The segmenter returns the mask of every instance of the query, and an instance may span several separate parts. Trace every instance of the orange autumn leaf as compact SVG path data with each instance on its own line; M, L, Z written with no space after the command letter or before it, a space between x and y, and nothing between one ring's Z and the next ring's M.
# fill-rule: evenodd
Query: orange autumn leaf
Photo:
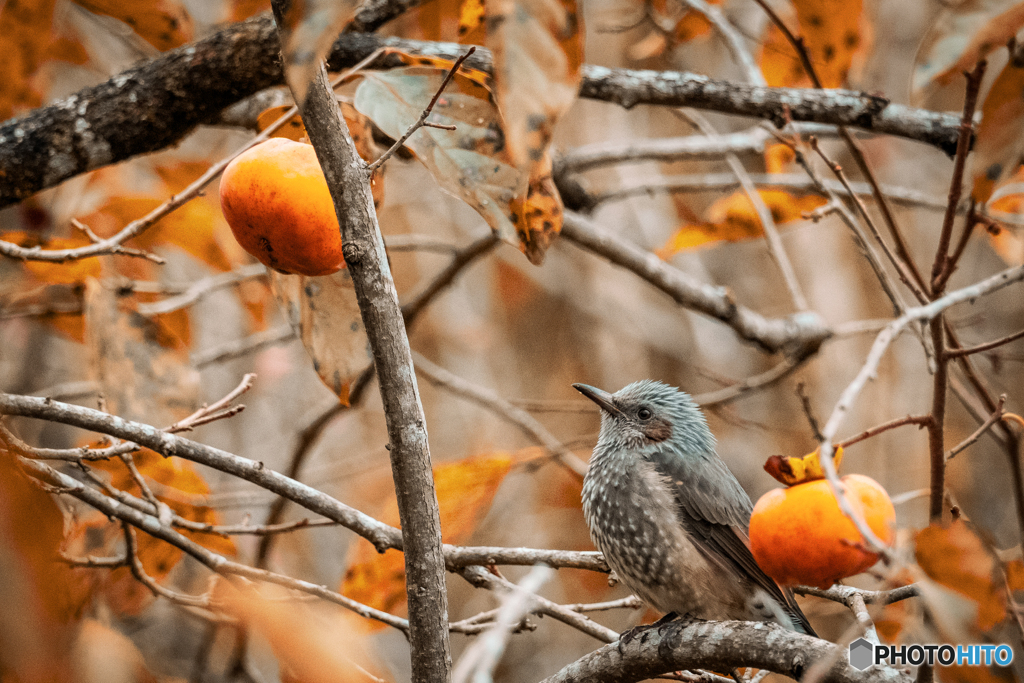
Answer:
M1002 577L994 554L963 521L958 520L947 527L933 525L918 532L915 541L915 556L918 564L930 578L950 590L965 596L977 604L975 627L982 632L990 631L1006 617L1006 595Z
M1012 191L1020 188L1024 178L1024 167L1020 167L1010 179L997 190L987 207L988 211L993 218L1000 219L1000 214L1024 215L1024 193ZM1009 265L1018 265L1024 262L1024 230L1017 226L1012 227L993 227L988 230L989 243L999 256Z
M458 34L460 43L470 43L475 42L468 39L476 34L483 23L485 16L485 0L462 0L459 12L459 19Z
M795 160L795 152L793 148L786 144L779 143L775 144L769 144L766 148L764 153L765 165L765 172L768 174L779 174L785 172L789 164Z
M273 133L271 137L288 139L298 142L308 137L300 115L296 112L283 126ZM273 124L290 109L292 105L281 105L267 108L259 114L256 121L257 131L261 132Z
M52 39L55 0L38 0L31 2L7 2L0 5L0 54L5 55L0 65L0 81L5 85L0 91L0 120L5 120L16 114L41 104L44 85L40 69L47 59Z
M74 680L69 664L75 622L80 616L82 595L76 588L72 570L58 559L63 537L63 515L51 496L36 486L19 470L13 453L0 441L0 563L3 579L0 583L0 634L0 667L5 671L4 681L53 681Z
M469 457L459 461L439 465L434 468L434 478L440 512L442 536L445 543L458 544L469 538L478 523L486 514L497 490L516 460L510 453L499 452ZM353 556L341 585L340 592L353 599L381 610L394 611L402 608L406 600L404 554L393 549L379 555L369 542L360 539L357 543ZM391 501L380 517L381 521L396 526L400 525L397 502ZM376 630L384 626L376 622L369 622L368 629Z
M788 21L791 32L803 38L811 62L824 88L837 88L843 85L858 53L867 42L862 19L862 0L794 0L796 22ZM810 78L805 73L795 51L775 25L770 23L763 42L759 62L768 85L779 87L805 86L810 84Z
M254 15L270 9L270 0L231 0L230 5L229 21L236 22L246 19Z
M546 251L557 236L562 227L564 206L553 180L552 176L550 155L545 155L545 159L538 168L539 176L531 180L525 200L517 197L511 204L513 212L516 217L516 229L520 239L520 247L532 264L539 265L543 262Z
M1020 131L1024 123L1024 65L1016 65L1012 60L1007 63L994 82L981 107L982 119L977 129L973 159L973 183L972 198L982 205L991 197L996 185L1016 170L1024 145Z
M414 66L429 67L442 70L447 73L454 65L454 61L448 59L426 55L415 55L393 48L386 48L384 53L394 56L407 65ZM493 85L490 73L464 66L460 66L457 75L457 79L464 78L486 89L488 99Z
M213 509L197 501L210 494L210 488L190 463L176 458L166 458L148 449L142 449L133 455L135 465L157 497L179 516L198 523L214 525L219 524L219 517ZM121 614L137 614L152 601L152 593L135 579L128 567L121 567L105 573L98 581L102 593L115 609ZM183 556L182 550L142 532L137 532L137 551L146 573L158 582L164 581ZM82 543L90 530L100 531L110 554L114 554L112 547L121 543L122 533L120 525L112 525L105 517L96 514L83 522L71 533L72 539ZM143 494L125 464L118 459L91 463L93 468L109 475L110 485L138 497ZM181 533L214 552L224 555L234 555L236 551L232 540L218 535L179 529Z
M227 613L262 635L270 645L278 659L281 671L281 680L305 683L335 683L345 681L370 680L382 681L378 676L367 673L374 668L365 653L371 648L353 627L354 623L348 616L335 613L330 616L290 599L286 592L269 587L265 594L248 585L218 581L214 588L214 602Z
M131 27L133 31L160 51L164 51L184 44L191 41L193 37L192 19L181 3L174 0L146 0L128 3L117 0L73 0L77 4L93 13L109 16L119 20Z
M752 201L744 192L739 191L727 197L718 200L708 210L706 222L687 225L675 233L657 253L662 259L667 259L682 251L724 241L733 242L759 237L763 234L763 228ZM801 219L804 213L823 205L826 199L815 195L795 196L783 190L758 190L760 195L771 212L776 224L782 224Z
M74 284L83 283L88 277L99 277L101 272L101 261L96 257L68 261L63 263L29 260L24 262L25 269L40 282L48 284ZM67 238L61 237L43 240L37 235L18 231L0 233L0 240L12 243L25 248L38 247L43 250L58 250L79 248L90 244L90 239L79 233Z

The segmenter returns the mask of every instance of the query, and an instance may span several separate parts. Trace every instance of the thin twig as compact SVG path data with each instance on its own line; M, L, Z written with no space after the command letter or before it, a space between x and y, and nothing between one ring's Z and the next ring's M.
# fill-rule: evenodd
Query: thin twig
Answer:
M902 426L912 424L918 425L919 428L926 426L931 420L931 415L907 415L868 429L835 445L838 448L846 448L860 442L884 432ZM824 436L817 441L824 441Z
M1022 330L990 342L985 343L970 347L946 350L945 357L951 359L974 354L990 350L1024 337L1024 328Z
M414 352L413 357L415 367L426 379L442 388L479 404L518 427L529 437L549 451L556 460L570 471L581 477L587 472L587 465L571 452L538 421L525 411L513 405L494 392L470 382L425 359L422 355Z
M441 84L420 116L393 145L376 160L365 168L370 174L378 168L400 149L416 130L426 125L426 120L441 95L462 64L476 51L476 46L470 46L466 53L458 58L444 78ZM447 130L453 130L454 126L450 127L431 123L429 127L443 128Z
M841 166L829 158L821 148L816 138L812 136L808 139L812 147L837 178L844 186L866 225L890 262L896 270L901 280L915 296L920 304L928 300L926 293L916 282L913 273L904 261L896 255L882 237L870 214L863 202L853 191Z
M795 307L800 312L808 309L807 301L797 278L792 264L786 252L770 209L764 201L737 155L730 153L725 156L726 162L739 181L744 191L750 200L762 225L769 254L776 263L782 275ZM711 125L706 118L695 112L687 112L683 114L705 135L716 135L717 131Z
M986 60L978 62L972 72L967 75L965 99L960 124L960 130L948 198L947 208L943 220L931 273L931 292L936 296L940 296L956 264L948 255L954 222L962 191L963 181L968 156L973 138L973 120L982 81L987 65Z
M138 305L137 310L139 314L147 316L169 313L190 306L210 294L221 289L235 285L250 279L266 276L267 271L265 266L257 263L243 266L234 270L204 278L192 284L186 291L159 301L150 303L143 302Z
M824 438L821 433L819 424L812 407L810 398L806 392L806 387L805 383L801 381L796 385L796 393L801 402L802 409L810 427L814 438L816 442L821 442Z
M246 373L236 387L222 398L211 405L204 405L192 414L166 428L165 431L172 433L190 431L196 426L209 421L207 418L227 409L234 400L251 389L257 376L255 373ZM244 408L244 406L236 406L233 408Z
M913 285L908 283L908 287L925 291L926 286L910 255L892 212L878 182L857 142L846 126L838 126L838 131L862 173L871 187L877 203L896 246L896 251L903 263L903 267L896 267L901 273L904 267L909 273ZM772 23L780 30L796 52L806 73L817 90L824 90L823 85L818 76L802 38L795 36L781 18L765 0L754 0L767 14Z
M1004 406L1006 398L1006 393L1000 396L997 408L981 426L972 434L946 454L945 459L947 462L974 443L990 428L1005 417Z

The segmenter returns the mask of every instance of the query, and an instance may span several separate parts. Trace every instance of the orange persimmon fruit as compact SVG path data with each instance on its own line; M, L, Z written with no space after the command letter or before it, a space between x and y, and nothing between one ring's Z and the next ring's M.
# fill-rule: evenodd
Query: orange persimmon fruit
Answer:
M281 272L315 276L332 274L344 267L340 231L333 204L324 175L311 145L280 138L274 138L254 146L234 159L224 170L220 184L220 196L223 213L236 239L245 250L264 264Z
M760 567L770 576L784 585L799 584L827 588L839 580L866 570L878 560L878 555L865 548L861 535L851 520L842 513L825 479L818 479L767 492L755 504L750 522L749 533L752 552ZM846 497L878 538L889 546L894 541L895 511L890 498L880 484L867 476L852 474L842 478L846 491Z

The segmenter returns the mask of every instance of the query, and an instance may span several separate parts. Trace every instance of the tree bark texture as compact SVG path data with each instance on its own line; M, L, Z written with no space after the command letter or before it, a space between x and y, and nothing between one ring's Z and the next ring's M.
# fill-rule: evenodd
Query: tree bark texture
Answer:
M0 124L0 209L82 173L174 145L198 125L215 121L223 109L264 89L283 82L279 42L269 14L226 27L208 37L132 67L101 84L81 90L74 95ZM584 65L580 96L632 107L641 104L686 106L766 119L780 124L788 120L848 125L923 142L953 154L958 136L958 117L889 103L883 98L850 91L761 88L715 80L690 73L626 70ZM337 71L353 65L380 47L388 46L412 53L454 58L465 48L456 44L385 38L365 33L343 33L328 54L328 68ZM490 71L491 55L480 48L466 65ZM381 68L401 65L399 58L389 55L376 64Z

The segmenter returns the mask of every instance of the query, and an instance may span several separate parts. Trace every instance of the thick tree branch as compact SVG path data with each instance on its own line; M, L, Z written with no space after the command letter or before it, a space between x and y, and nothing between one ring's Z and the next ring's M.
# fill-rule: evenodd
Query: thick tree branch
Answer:
M736 303L727 288L717 287L700 282L661 260L657 256L602 230L590 220L574 212L566 212L561 235L579 246L608 259L616 265L631 271L671 296L680 305L719 320L733 328L740 337L770 352L784 351L791 359L800 360L814 353L832 333L817 314L805 312L782 319L767 319L752 310Z
M715 671L729 671L738 667L753 667L783 674L799 681L813 662L830 657L836 645L823 640L789 631L780 626L763 622L698 622L671 622L661 628L653 628L626 642L618 641L603 647L570 664L541 683L570 683L575 681L628 683L654 677L667 672L690 669L709 669ZM843 656L824 675L822 680L829 683L910 682L909 677L890 668L875 666L861 672L851 667Z
M81 173L174 145L198 125L216 121L223 109L264 89L283 82L278 41L271 18L265 15L226 27L200 41L139 64L103 83L0 125L0 209ZM682 72L635 71L585 65L580 96L632 107L641 104L691 107L771 120L780 125L791 120L854 126L923 142L952 154L957 144L958 117L888 103L886 99L852 91L784 89L742 85ZM345 33L336 41L328 58L329 68L337 70L352 66L381 46L454 59L466 49L461 45L387 38L361 33ZM491 54L480 48L466 65L490 71ZM396 57L380 59L380 66L400 66Z
M325 175L340 226L345 261L351 277L376 370L387 425L388 445L402 530L409 618L412 683L443 683L451 678L451 659L448 628L448 606L438 504L435 490L424 414L420 400L407 333L376 216L368 169L357 153L323 66L319 67L300 107L307 134ZM275 0L271 4L280 27L287 0Z

